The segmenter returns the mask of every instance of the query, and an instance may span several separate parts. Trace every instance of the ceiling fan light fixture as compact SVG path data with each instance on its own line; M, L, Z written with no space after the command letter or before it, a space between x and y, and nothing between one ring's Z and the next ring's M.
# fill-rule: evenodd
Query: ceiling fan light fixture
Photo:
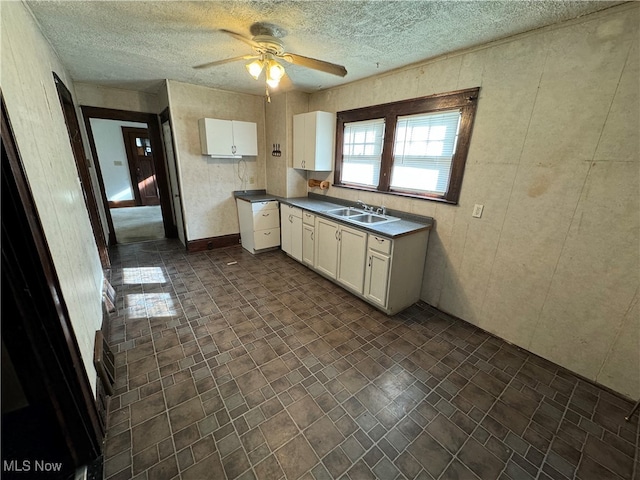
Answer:
M246 68L250 75L256 80L259 78L264 68L264 62L261 60L254 60L254 61L246 65Z
M285 71L284 67L275 60L271 59L268 63L268 79L275 80L279 82L284 75Z

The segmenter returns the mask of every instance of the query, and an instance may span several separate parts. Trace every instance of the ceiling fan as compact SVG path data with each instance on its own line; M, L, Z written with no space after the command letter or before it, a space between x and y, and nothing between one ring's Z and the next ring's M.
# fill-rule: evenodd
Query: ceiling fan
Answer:
M218 30L250 45L254 49L254 54L246 55L210 62L192 67L199 70L241 60L254 60L245 66L250 74L257 80L264 69L266 73L266 79L267 85L273 87L277 86L280 80L285 75L284 67L278 63L277 58L292 64L344 77L347 73L346 67L320 60L287 52L280 38L286 35L284 30L272 24L260 22L254 24L249 28L253 38L248 38L235 32L224 29Z

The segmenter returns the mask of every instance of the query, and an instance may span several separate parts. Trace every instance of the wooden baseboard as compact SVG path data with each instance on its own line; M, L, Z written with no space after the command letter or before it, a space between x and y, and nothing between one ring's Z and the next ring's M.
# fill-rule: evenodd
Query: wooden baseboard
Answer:
M190 241L187 242L187 251L191 253L225 247L237 245L240 243L240 236L238 232L237 234L233 234L215 237L211 237L207 238Z
M108 204L109 208L115 208L132 207L136 206L136 201L134 200L124 200L122 201L108 201Z

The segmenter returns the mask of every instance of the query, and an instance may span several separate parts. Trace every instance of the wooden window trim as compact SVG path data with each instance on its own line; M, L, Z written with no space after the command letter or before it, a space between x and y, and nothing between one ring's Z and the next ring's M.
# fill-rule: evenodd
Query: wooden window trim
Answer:
M468 153L480 87L412 99L337 112L336 146L334 186L401 196L431 200L454 204L458 203L466 159ZM460 109L461 117L458 140L452 163L451 174L448 188L444 195L404 191L390 188L390 180L393 163L393 145L397 120L401 116L450 110ZM373 119L385 119L385 131L379 181L377 187L370 188L347 183L341 181L341 174L343 153L344 123L363 121Z

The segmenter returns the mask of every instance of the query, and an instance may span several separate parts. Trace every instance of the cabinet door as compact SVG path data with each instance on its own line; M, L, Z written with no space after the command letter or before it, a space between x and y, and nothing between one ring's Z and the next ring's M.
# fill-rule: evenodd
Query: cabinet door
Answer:
M290 220L291 216L288 206L282 205L281 211L281 249L287 253L291 254L291 237L292 221Z
M365 232L342 226L338 234L339 242L338 275L337 280L360 294L363 293L364 284L366 248L368 235Z
M293 168L300 169L304 168L303 163L305 159L305 114L299 114L293 116Z
M383 307L386 307L388 286L388 280L390 261L390 257L369 248L367 258L367 263L365 279L365 285L364 296L369 300Z
M302 218L299 216L291 215L291 249L290 254L295 260L302 261L303 248L302 243Z
M315 227L307 224L303 224L302 251L302 256L303 262L310 266L314 267L315 249Z
M315 170L315 154L317 138L316 135L316 112L310 112L305 114L304 115L304 134L303 138L304 152L304 158L302 167L306 170Z
M313 151L310 155L313 161L307 163L307 169L318 171L331 171L333 167L335 135L336 121L336 115L328 112L318 111L313 113L313 133L314 137L313 144Z
M235 155L250 156L257 156L257 126L254 122L232 121L233 133L233 144L235 147Z
M232 149L233 137L232 122L227 120L204 118L199 120L199 125L202 155L209 155L229 156L233 155Z
M320 271L331 278L336 278L337 271L338 249L338 224L320 217L316 217L315 235L316 239L315 244L315 251L316 269Z

